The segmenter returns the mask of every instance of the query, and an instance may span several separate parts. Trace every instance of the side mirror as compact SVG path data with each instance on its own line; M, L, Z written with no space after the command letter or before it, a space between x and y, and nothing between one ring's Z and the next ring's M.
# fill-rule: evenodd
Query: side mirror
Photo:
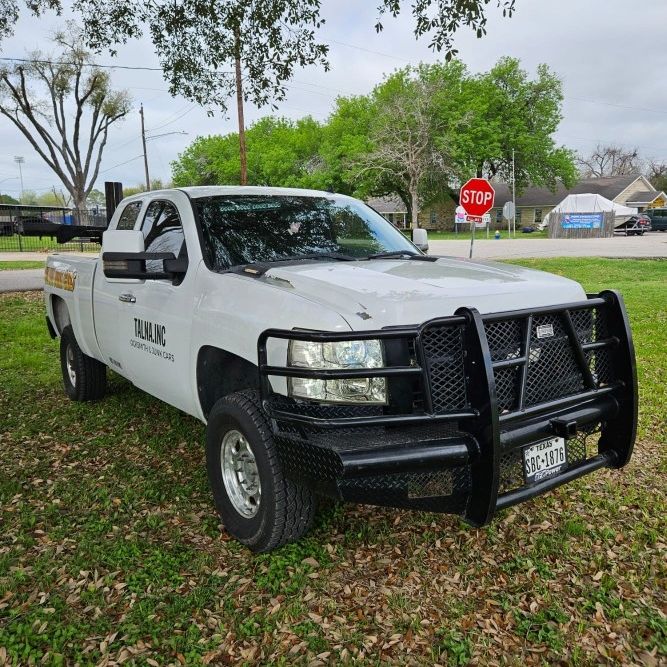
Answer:
M188 261L187 257L176 258L173 253L117 252L103 252L102 257L104 274L107 278L124 279L137 279L148 280L171 279L177 284L188 269ZM146 262L162 262L162 271L147 270Z
M139 230L106 230L102 236L102 249L103 253L143 253L145 249L143 233Z
M428 240L428 235L426 230L421 228L417 228L412 230L412 242L417 248L423 252L428 252L429 247Z

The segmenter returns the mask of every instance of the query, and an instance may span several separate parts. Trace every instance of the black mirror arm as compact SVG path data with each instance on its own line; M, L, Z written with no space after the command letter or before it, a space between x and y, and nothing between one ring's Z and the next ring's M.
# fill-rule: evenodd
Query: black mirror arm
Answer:
M163 264L165 272L171 274L178 275L182 275L186 273L188 268L188 257L178 257L176 258L171 258L165 259Z
M113 252L103 252L102 255L104 273L107 278L134 279L165 279L172 278L174 274L164 273L146 273L146 261L161 261L175 260L174 253L135 253Z

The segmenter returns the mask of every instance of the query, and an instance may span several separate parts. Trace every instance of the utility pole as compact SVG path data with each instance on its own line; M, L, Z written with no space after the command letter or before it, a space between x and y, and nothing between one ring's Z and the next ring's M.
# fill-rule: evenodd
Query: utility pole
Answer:
M25 158L21 156L15 156L14 159L15 163L18 165L20 177L21 191L21 201L23 201L24 195L24 186L22 174L22 165L25 161Z
M512 213L512 226L514 229L514 238L516 238L516 177L514 171L514 149L512 149L512 202L514 205L514 213Z
M143 103L140 107L141 125L141 132L143 149L144 165L145 169L146 191L151 191L147 155L146 140L145 131L144 116Z
M244 106L242 83L241 60L241 51L239 31L237 29L235 33L235 48L236 52L235 63L236 87L237 105L239 136L240 162L240 185L247 185L247 157L246 142L244 120Z

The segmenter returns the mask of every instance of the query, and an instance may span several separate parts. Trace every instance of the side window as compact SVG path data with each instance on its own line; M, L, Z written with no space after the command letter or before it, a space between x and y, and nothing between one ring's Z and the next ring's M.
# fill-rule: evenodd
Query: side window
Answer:
M142 206L142 201L135 201L126 205L121 214L116 227L117 230L133 230Z
M164 201L153 201L148 207L142 226L145 242L145 253L172 253L175 257L184 256L186 252L183 229L179 214L174 204ZM158 260L150 260L145 263L147 271L159 272L162 268L162 262Z

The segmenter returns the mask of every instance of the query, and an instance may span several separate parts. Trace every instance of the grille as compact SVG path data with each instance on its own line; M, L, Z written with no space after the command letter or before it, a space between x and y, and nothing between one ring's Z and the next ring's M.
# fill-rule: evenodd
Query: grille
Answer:
M584 380L565 327L564 314L560 313L535 315L532 321L530 349L526 355L528 359L524 400L524 406L529 407L547 401L577 394L585 390ZM524 336L528 318L485 323L485 330L493 362L507 361L524 356ZM608 330L603 307L569 311L577 338L583 344L593 343L608 338ZM504 413L518 410L521 378L523 364L494 369L499 410ZM596 350L586 350L584 354L597 387L604 386L614 381L609 351L606 347ZM549 335L539 337L546 331Z
M439 414L465 409L468 404L464 371L463 338L463 328L459 326L447 326L435 325L425 329L422 335L422 342L428 370L430 382L431 399L434 413Z
M562 324L560 315L546 315L533 318L533 322L526 388L526 405L530 406L550 399L564 397L584 390L582 375L571 348L570 342ZM552 327L554 333L552 337L544 338L538 338L537 333L543 327Z
M576 465L597 454L597 445L599 438L600 424L592 424L584 427L577 433L575 437L567 440L567 461L569 466ZM504 493L524 486L523 458L521 448L502 453L500 460L500 473L499 493Z

